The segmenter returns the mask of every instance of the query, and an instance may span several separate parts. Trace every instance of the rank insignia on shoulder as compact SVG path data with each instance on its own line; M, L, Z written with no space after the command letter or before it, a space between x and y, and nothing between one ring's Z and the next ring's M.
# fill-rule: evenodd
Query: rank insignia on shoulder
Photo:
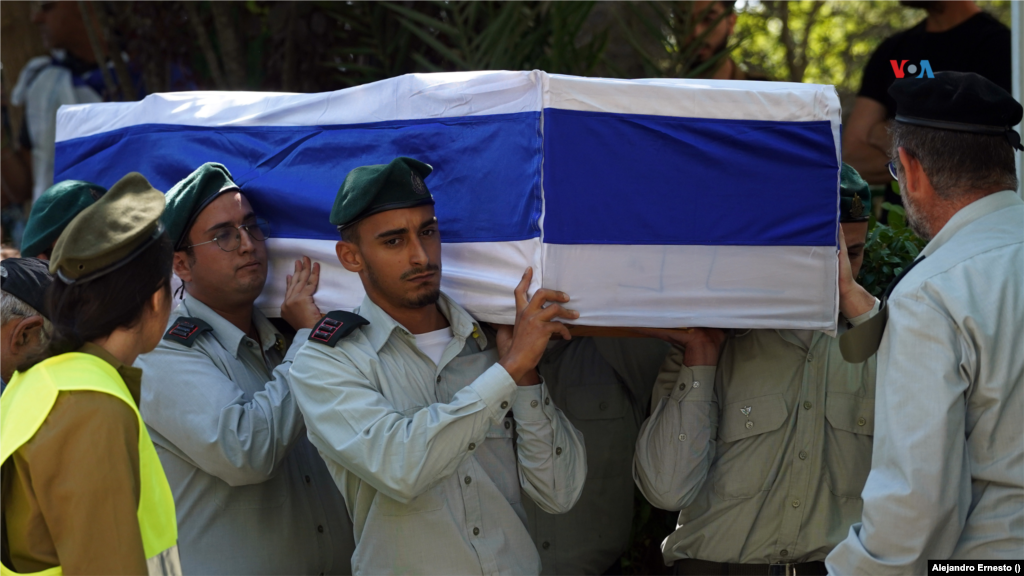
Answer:
M174 322L163 338L163 339L180 344L190 348L192 347L198 337L204 332L211 332L214 330L207 323L197 318L183 317L179 317Z
M334 347L340 339L348 335L358 327L370 324L365 318L353 313L342 311L330 311L313 327L308 340Z

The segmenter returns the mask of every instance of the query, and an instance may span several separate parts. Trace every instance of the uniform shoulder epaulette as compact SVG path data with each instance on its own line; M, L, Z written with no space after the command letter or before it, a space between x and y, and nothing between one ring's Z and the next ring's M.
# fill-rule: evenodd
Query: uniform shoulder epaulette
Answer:
M192 347L199 335L205 332L213 332L212 327L202 320L197 318L185 317L179 317L173 323L163 338L163 339L180 344L190 348Z
M337 310L328 313L315 325L310 334L308 340L334 347L340 339L346 336L358 327L370 324L365 318L353 313Z

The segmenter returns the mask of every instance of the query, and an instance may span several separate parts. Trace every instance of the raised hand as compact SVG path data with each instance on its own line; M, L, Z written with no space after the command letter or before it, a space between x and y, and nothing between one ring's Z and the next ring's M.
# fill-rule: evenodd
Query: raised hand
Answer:
M294 274L286 276L286 293L281 308L281 317L295 329L313 328L320 319L322 315L314 300L313 296L316 292L319 284L320 267L319 263L312 263L308 257L303 256L301 260L296 260Z
M870 311L874 306L875 298L865 289L857 283L854 277L843 230L840 225L839 233L840 246L839 261L839 275L838 284L840 300L840 311L845 318L854 318Z
M538 290L531 298L527 299L527 291L533 276L532 268L528 267L514 293L516 305L516 318L514 327L500 327L498 333L499 362L519 385L524 386L536 384L540 381L535 368L540 361L552 334L559 333L565 340L571 340L571 335L567 327L555 319L560 318L571 320L578 318L580 313L562 307L560 303L569 302L569 296L563 292L545 289Z
M716 366L725 338L724 330L713 328L665 329L653 328L631 328L633 332L646 336L661 339L684 350L683 362L687 367L702 366Z

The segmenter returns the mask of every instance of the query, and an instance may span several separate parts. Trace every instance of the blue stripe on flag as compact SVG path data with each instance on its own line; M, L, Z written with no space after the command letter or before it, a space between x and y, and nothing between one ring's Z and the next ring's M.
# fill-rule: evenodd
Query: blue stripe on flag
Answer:
M571 111L549 108L544 111L544 185L545 203L544 242L555 244L836 246L839 165L829 121L795 122L702 119Z
M540 176L541 147L539 111L510 114L436 119L393 121L353 125L289 127L203 127L161 124L139 125L57 143L54 181L81 179L108 187L130 171L142 172L157 189L166 191L204 162L213 161L226 165L258 213L271 221L275 237L305 239L337 239L339 235L328 219L337 191L347 173L355 167L388 162L398 156L409 156L431 164L436 169L425 181L437 201L436 210L444 242L516 241L538 237L541 208Z

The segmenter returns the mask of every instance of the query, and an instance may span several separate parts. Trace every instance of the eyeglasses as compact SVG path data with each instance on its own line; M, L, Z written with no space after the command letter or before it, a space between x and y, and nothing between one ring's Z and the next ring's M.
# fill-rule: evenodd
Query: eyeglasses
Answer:
M888 164L888 168L889 172L893 179L898 181L898 178L894 162L890 161Z
M245 230L246 232L253 241L261 242L270 237L270 224L265 220L261 219L257 219L255 223L249 224L245 224L235 227L228 227L218 232L212 240L191 245L184 248L188 248L216 242L219 248L227 253L238 249L241 244L241 234L240 230Z

